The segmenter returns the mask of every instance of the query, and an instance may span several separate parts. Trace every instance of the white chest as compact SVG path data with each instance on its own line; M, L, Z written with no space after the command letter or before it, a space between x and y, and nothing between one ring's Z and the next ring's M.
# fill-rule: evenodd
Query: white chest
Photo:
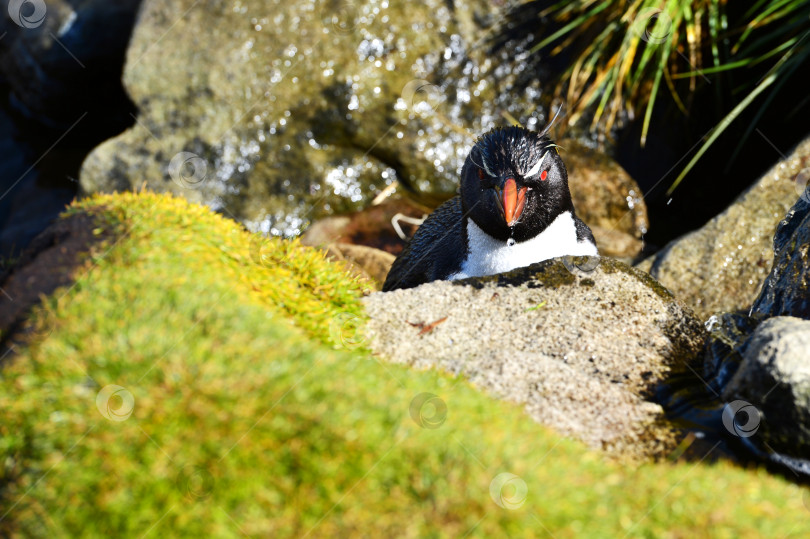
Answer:
M496 274L559 256L572 255L581 256L598 254L595 245L589 242L579 242L577 238L576 225L570 212L563 212L544 231L528 241L511 245L491 237L475 224L470 218L467 222L467 231L470 251L459 272L450 276L449 280Z

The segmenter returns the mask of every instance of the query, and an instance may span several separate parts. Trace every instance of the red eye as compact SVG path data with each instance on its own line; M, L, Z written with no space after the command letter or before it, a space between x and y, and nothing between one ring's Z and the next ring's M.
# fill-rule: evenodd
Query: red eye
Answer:
M480 179L483 180L485 177L484 171L480 169L478 169L478 174Z
M547 171L545 170L541 172L540 177L541 181L542 181L546 180L547 176Z

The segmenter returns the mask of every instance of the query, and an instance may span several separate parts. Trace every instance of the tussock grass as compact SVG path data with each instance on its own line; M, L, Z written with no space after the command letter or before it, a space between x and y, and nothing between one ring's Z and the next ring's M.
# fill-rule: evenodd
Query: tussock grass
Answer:
M810 3L803 0L758 0L745 5L719 0L611 0L600 2L589 0L562 1L530 0L519 5L518 13L532 13L538 21L552 21L554 30L540 32L544 36L531 51L554 56L564 52L572 58L571 64L556 80L555 94L571 105L570 124L575 123L588 113L592 118L590 129L606 132L628 117L642 117L641 146L645 144L654 108L663 94L668 93L685 116L693 113L691 105L696 90L708 87L716 96L717 107L707 113L716 117L717 123L697 152L669 188L670 194L720 135L748 108L756 102L757 112L738 138L745 141L784 84L797 83L802 66L806 70L810 56ZM534 32L537 27L524 26Z

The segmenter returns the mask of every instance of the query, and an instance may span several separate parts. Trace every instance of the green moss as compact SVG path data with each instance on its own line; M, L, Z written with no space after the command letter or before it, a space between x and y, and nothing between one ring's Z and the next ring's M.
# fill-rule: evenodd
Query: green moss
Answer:
M518 268L511 271L497 274L451 281L454 284L464 286L472 286L479 289L490 283L494 283L499 286L528 286L534 288L548 287L553 288L574 284L576 280L575 276L560 263L553 260L548 260L525 267Z
M742 470L725 463L616 463L532 422L515 406L489 399L462 380L377 362L362 347L358 284L315 251L279 240L259 241L233 223L179 199L143 194L102 197L79 203L70 212L104 211L117 238L95 253L72 287L48 297L37 316L49 329L4 368L0 387L1 535L40 536L348 536L352 535L455 536L553 535L558 538L580 536L803 536L810 530L800 488L761 470ZM489 492L493 479L503 471L518 475L527 487L526 501L513 511L496 505ZM443 402L415 409L426 392ZM112 384L123 387L117 394L100 390Z
M621 272L629 275L635 278L644 284L659 296L663 301L675 301L673 294L667 288L662 285L648 273L637 269L615 259L603 256L600 260L600 266L605 273L612 273Z

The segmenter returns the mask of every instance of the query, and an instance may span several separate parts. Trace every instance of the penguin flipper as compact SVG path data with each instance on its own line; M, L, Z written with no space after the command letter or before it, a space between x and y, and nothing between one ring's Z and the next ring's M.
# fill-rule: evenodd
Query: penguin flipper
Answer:
M460 196L456 196L444 203L431 213L414 235L394 262L387 276L382 291L410 288L432 281L446 278L459 270L465 249L463 230L463 216Z
M576 229L577 241L580 243L587 242L591 243L596 247L596 242L592 232L586 223L585 223L578 217L574 214L574 220Z

